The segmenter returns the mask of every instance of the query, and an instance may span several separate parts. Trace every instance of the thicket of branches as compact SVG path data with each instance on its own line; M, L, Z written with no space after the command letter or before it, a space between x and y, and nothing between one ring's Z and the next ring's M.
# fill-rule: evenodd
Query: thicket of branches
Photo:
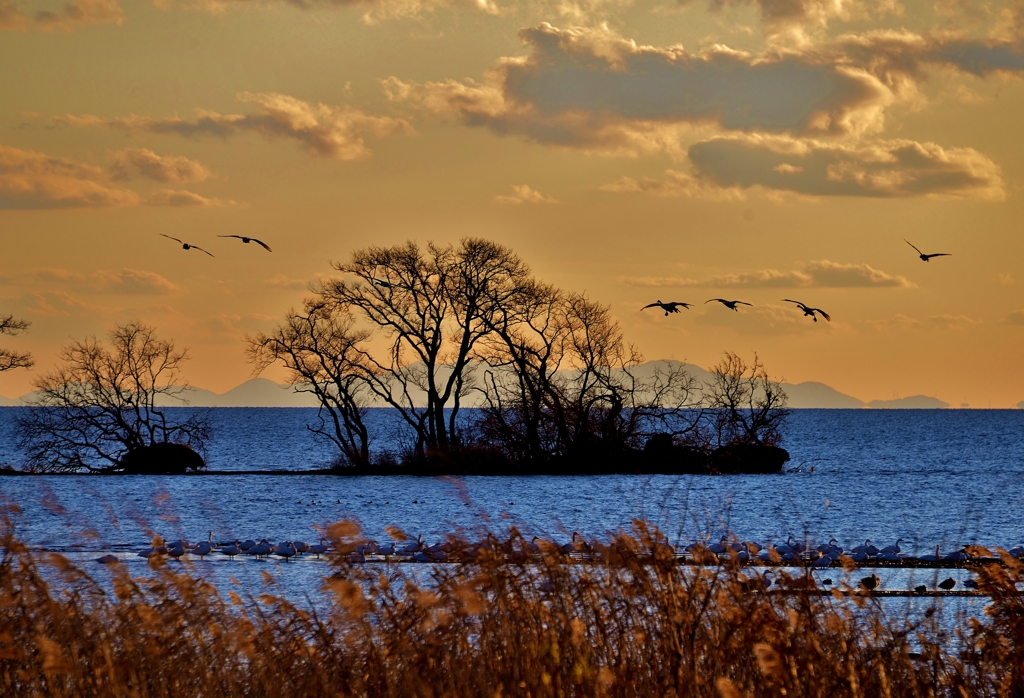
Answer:
M187 350L177 351L172 341L158 338L153 328L138 322L115 326L105 343L94 337L72 342L60 351L61 364L34 382L35 392L31 407L19 418L19 443L27 455L30 469L39 472L101 471L117 468L129 453L160 443L179 443L201 452L209 433L208 421L199 412L183 419L172 417L160 404L165 401L185 403L181 393L188 387L180 378L181 365L188 359Z
M29 368L35 364L30 354L25 352L18 352L0 347L0 372L21 368ZM28 321L17 319L10 315L0 316L0 335L15 335L26 331L30 325Z
M372 247L356 251L348 262L333 265L342 276L315 286L302 311L291 311L276 330L248 338L249 355L259 373L275 363L284 364L296 389L314 394L321 405L320 424L310 428L336 443L343 463L362 466L372 461L363 411L372 404L394 407L414 436L406 462L457 458L468 450L498 452L505 461L524 466L614 459L640 451L651 437L669 438L671 444L703 451L734 444L778 445L785 413L785 394L768 376L757 357L749 368L736 354L726 354L711 384L701 385L679 365L644 374L641 354L625 340L607 306L540 281L511 249L487 240L468 238L455 245ZM466 420L461 410L472 394L482 406L480 420Z

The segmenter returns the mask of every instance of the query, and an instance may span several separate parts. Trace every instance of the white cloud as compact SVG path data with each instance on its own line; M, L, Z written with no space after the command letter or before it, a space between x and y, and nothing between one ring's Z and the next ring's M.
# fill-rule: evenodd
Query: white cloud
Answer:
M51 157L38 152L0 145L0 209L36 209L82 207L128 206L138 204L138 197L134 192L111 186L107 181L108 177L100 168L66 159Z
M201 162L181 156L161 156L148 149L135 147L127 147L115 153L112 171L115 179L127 180L139 175L160 182L179 183L203 181L211 177L211 173Z
M541 193L527 185L511 185L513 192L511 195L499 195L494 197L495 201L500 203L519 204L527 203L530 204L554 204L561 203L558 199Z
M133 115L126 117L107 118L90 115L68 115L52 120L78 126L98 126L127 131L143 131L162 134L175 134L187 137L214 136L223 138L247 131L257 133L270 140L281 137L293 139L303 145L310 154L345 161L366 160L373 154L365 142L364 135L382 137L411 130L407 123L399 119L372 116L352 107L333 107L319 103L314 104L278 93L245 93L237 95L240 101L257 105L256 113L223 115L215 112L199 111L197 118L191 121L177 117L157 118Z

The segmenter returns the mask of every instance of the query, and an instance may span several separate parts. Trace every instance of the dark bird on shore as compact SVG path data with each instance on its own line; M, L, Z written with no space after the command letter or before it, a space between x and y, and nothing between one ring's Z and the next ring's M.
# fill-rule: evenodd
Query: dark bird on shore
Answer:
M905 242L913 248L918 254L921 260L925 262L929 262L931 258L941 256L951 256L951 253L938 253L926 254L921 252L921 250L907 240L905 238Z
M830 322L831 318L826 312L818 308L812 308L798 301L789 299L783 299L783 301L796 304L805 316L810 316L816 323L817 321L816 313L821 315L826 321Z
M721 298L714 298L706 301L705 304L715 301L722 303L723 305L732 310L738 312L738 308L736 306L741 304L744 305L752 306L752 304L747 302L736 300L731 301Z
M265 243L258 239L250 237L238 235L218 235L218 237L227 238L236 238L247 244L251 242L255 242L269 252L273 250Z
M660 299L653 303L649 304L640 309L641 311L648 308L655 307L662 308L665 312L665 316L667 316L671 313L679 313L679 307L688 309L693 305L691 304L683 302L673 302L663 303Z
M924 594L928 591L926 586L924 585L919 585L914 587L914 592L918 594Z
M979 588L978 582L974 579L968 579L964 581L964 586L969 589L975 589L975 590Z
M868 577L862 578L860 584L863 588L869 591L873 590L877 588L881 580L877 575L873 574Z
M210 253L201 247L184 242L178 238L163 234L159 234L162 236L169 239L176 241L182 245L182 249L187 250L193 249L201 251L207 254L212 257L215 256Z
M939 582L938 587L946 591L952 590L956 585L956 580L951 577Z

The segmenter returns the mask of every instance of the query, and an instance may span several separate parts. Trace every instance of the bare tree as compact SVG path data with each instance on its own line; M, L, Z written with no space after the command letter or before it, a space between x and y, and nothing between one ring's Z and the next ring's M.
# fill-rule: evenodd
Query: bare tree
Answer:
M486 403L481 428L484 439L498 443L516 462L534 462L566 457L572 461L616 458L642 445L641 441L655 433L684 434L696 428L696 382L683 370L656 371L644 380L635 371L642 359L637 351L624 343L620 328L610 315L608 308L579 294L566 294L549 285L534 282L525 286L506 305L507 311L491 318L491 333L481 344L480 356L489 366L482 389Z
M0 348L0 372L21 368L29 368L35 363L29 353L16 352L5 348ZM28 321L17 319L10 315L0 317L0 335L15 335L27 330L30 325Z
M759 445L776 446L782 441L782 427L790 412L786 408L786 395L780 384L771 380L756 353L752 365L748 366L742 358L731 352L726 352L721 362L711 369L712 381L705 389L705 403L712 416L712 430L718 446L739 445Z
M92 337L71 343L60 351L61 365L35 381L36 395L31 408L19 421L20 441L28 456L30 469L41 472L106 471L120 469L127 457L159 444L181 444L200 452L209 434L209 424L203 414L193 414L181 421L175 419L159 404L165 397L187 404L181 395L188 385L179 379L181 366L187 359L187 350L176 351L172 341L158 339L153 328L136 321L114 327L108 336L109 346Z
M306 427L316 434L333 442L339 449L344 459L351 465L369 464L369 435L363 419L368 389L362 346L370 337L370 331L356 329L351 315L328 303L319 294L306 301L302 312L290 311L283 324L270 333L247 337L249 358L256 366L257 374L279 361L288 369L295 391L313 394L320 404L319 425Z
M416 433L416 453L421 456L434 452L447 452L460 443L458 420L461 403L473 383L468 371L476 343L490 331L489 317L502 311L503 300L513 295L518 285L528 278L529 270L511 250L492 242L469 237L456 246L428 245L423 251L412 241L403 246L366 248L355 252L348 263L334 265L338 271L357 277L358 281L336 280L326 282L320 290L324 298L339 308L355 310L372 325L382 329L389 342L385 352L365 351L363 358L364 374L371 391L397 411Z

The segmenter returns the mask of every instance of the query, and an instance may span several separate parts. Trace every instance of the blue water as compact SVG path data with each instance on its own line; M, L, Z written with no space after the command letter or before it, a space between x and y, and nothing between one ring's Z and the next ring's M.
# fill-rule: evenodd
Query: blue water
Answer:
M19 505L18 534L32 547L61 550L128 551L143 547L153 531L169 538L205 539L211 530L216 538L317 539L316 526L343 518L357 518L369 535L383 540L389 524L432 540L457 529L505 529L512 524L536 534L564 538L576 530L591 536L629 526L636 517L656 521L674 538L686 540L728 529L745 538L761 541L785 539L789 534L824 541L833 536L849 548L867 538L885 543L904 538L903 548L923 554L941 544L943 551L968 542L1010 547L1024 542L1024 411L952 411L803 410L792 413L785 443L799 472L767 476L630 476L453 478L293 476L49 476L0 478L0 497ZM315 409L212 409L214 435L207 454L211 471L262 469L302 470L330 464L334 447L314 440L304 425L315 420ZM0 463L18 464L12 424L19 408L0 408ZM377 409L371 417L381 437L377 447L395 446L402 427L392 412Z

